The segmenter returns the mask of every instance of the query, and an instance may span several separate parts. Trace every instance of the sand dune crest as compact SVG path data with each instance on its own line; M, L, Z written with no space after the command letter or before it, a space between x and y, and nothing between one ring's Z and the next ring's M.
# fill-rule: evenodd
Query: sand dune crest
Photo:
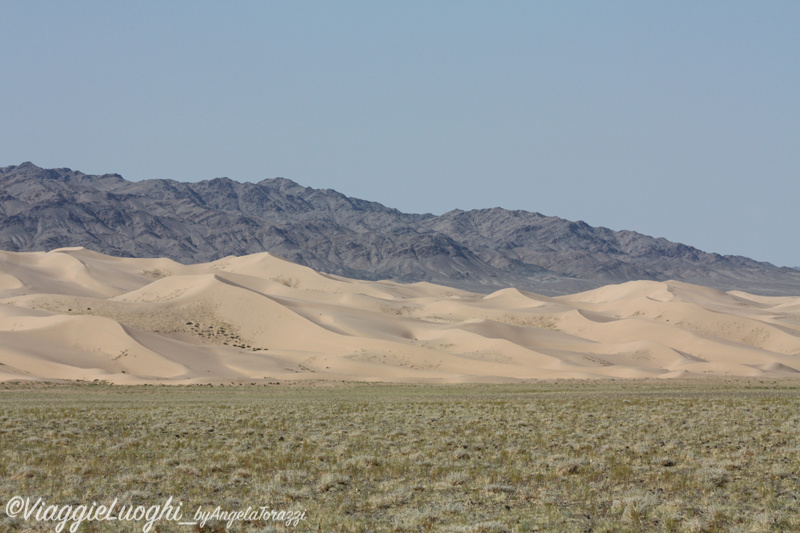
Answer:
M164 259L130 259L110 257L77 247L36 253L0 253L0 379L99 379L119 383L188 383L290 380L358 380L404 382L507 382L538 379L619 377L682 377L696 375L786 376L800 374L800 298L765 297L734 291L729 293L679 282L629 282L553 299L511 288L484 295L424 283L367 282L322 274L266 253L242 257L227 257L207 264L183 265Z

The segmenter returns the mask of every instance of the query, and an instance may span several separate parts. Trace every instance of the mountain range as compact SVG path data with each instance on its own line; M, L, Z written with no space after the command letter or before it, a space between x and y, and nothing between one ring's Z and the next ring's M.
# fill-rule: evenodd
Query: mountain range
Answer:
M29 162L0 169L0 249L8 251L45 251L57 248L80 246L106 254L124 257L166 257L185 264L208 262L230 255L238 256L267 251L322 272L369 280L388 279L403 282L427 281L485 293L509 286L546 295L565 294L633 280L676 280L727 290L741 290L764 295L800 295L800 271L742 257L705 252L693 247L629 231L618 231L531 212L497 208L447 212L441 215L404 213L378 203L348 197L336 191L308 188L282 177L244 184L223 177L191 183L158 178L131 183L117 174L89 175L66 168L44 169Z

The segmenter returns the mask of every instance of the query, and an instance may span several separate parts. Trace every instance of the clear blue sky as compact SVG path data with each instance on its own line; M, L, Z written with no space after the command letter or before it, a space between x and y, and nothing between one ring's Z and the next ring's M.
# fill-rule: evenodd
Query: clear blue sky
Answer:
M192 182L222 176L245 182L281 176L311 187L329 188L411 212L433 212L498 206L539 212L617 229L629 229L726 254L740 254L781 265L800 264L800 1L537 2L403 1L112 2L0 0L0 167L30 160L42 167L67 167L90 173L118 172L131 181L159 177Z

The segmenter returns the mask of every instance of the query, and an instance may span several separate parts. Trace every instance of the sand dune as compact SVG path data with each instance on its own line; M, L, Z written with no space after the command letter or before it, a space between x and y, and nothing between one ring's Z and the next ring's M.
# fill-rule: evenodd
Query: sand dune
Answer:
M164 259L128 259L109 257L77 247L42 253L0 253L0 380L102 380L118 383L188 383L303 380L421 382L503 382L563 378L681 377L711 375L764 376L800 375L800 298L755 296L738 291L726 292L678 282L631 282L553 299L509 288L485 296L425 283L368 282L321 274L265 253L188 266Z

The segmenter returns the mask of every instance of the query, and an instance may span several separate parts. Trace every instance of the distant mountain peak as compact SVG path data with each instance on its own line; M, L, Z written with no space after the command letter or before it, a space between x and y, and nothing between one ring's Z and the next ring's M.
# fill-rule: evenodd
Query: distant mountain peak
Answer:
M167 257L183 263L208 262L230 255L245 255L267 251L316 270L364 279L393 279L401 281L428 281L484 292L510 287L546 294L559 294L632 280L679 280L728 290L737 289L764 294L800 294L800 272L735 256L724 256L630 231L617 231L541 214L498 207L466 211L457 208L440 216L403 213L378 203L352 198L331 189L313 189L282 177L242 183L225 177L190 183L156 179L130 183L117 174L89 175L68 169L43 169L29 162L0 169L0 250L37 251L76 246L116 256Z

